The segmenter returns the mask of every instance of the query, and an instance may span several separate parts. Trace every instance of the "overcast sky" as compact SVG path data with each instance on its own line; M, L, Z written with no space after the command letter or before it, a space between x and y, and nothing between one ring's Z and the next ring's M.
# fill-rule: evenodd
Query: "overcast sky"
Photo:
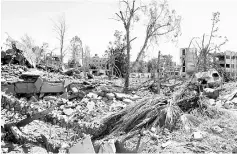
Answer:
M58 1L54 0L44 1L9 1L3 0L1 3L1 43L6 37L5 31L14 39L19 40L26 33L36 41L36 44L41 45L43 41L49 43L49 48L59 47L59 43L53 30L52 31L53 24L51 19L56 20L63 13L65 14L68 30L66 37L66 44L68 44L71 38L76 35L80 37L84 45L88 45L90 47L92 56L96 53L103 56L105 49L106 51L109 41L115 40L113 35L115 30L124 30L123 25L119 22L110 18L115 17L115 13L119 11L119 5L118 0L90 0ZM157 57L158 51L160 49L162 54L173 54L175 62L179 62L179 49L183 47L187 47L192 37L210 33L212 13L218 11L220 12L219 34L223 36L227 36L229 41L221 50L230 50L237 51L237 23L236 19L237 15L237 1L233 0L168 0L171 9L175 9L177 13L182 16L181 26L182 30L182 34L177 44L161 41L158 47L152 48L147 52L147 58ZM135 60L136 56L138 53L144 40L144 27L136 23L132 33L132 37L139 37L132 44L132 60Z

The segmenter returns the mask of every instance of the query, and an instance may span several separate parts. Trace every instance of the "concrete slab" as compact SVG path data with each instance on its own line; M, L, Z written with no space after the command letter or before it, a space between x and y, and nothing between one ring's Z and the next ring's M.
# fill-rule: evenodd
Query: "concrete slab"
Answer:
M44 81L43 80L41 77L38 77L38 78L34 84L36 87L38 92L39 90L40 92L40 90L42 86Z
M5 88L6 91L4 91L8 94L10 94L10 93L14 95L16 94L16 93L14 89L14 85L12 84L8 84L4 85L1 85L2 92Z
M69 153L71 154L76 153L93 153L95 154L94 148L90 138L89 136L86 136L86 138L80 142L79 142L74 146L69 149Z
M18 82L16 83L15 84L15 92L19 94L28 93L37 93L38 92L36 86L35 87L34 83L30 82Z
M49 82L45 82L42 84L41 91L39 92L44 93L58 93L65 92L64 83L62 82L57 83Z

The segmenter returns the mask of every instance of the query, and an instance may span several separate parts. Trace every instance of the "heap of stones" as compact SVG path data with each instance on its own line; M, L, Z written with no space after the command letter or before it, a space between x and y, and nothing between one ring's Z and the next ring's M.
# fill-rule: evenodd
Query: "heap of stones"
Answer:
M20 75L28 70L29 69L25 66L19 65L2 65L1 68L1 81L4 82L10 82L8 83L14 82L21 81L23 80L19 78Z

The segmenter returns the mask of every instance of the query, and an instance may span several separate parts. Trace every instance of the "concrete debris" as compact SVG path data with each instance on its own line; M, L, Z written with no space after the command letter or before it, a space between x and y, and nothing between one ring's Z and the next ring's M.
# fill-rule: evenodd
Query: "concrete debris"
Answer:
M223 129L218 126L214 126L212 128L211 126L211 130L213 131L213 133L219 134L223 132Z
M109 100L113 100L115 97L116 96L112 93L107 93L106 96Z
M171 142L173 141L168 141L164 143L162 143L161 147L164 148L165 148L173 143Z
M213 99L209 99L209 102L211 106L215 106L216 104L215 100Z
M174 91L178 91L182 85L176 83L172 84L161 84L167 89L162 91L164 93L154 98L154 101L148 101L152 98L147 97L147 93L141 90L127 94L123 93L121 87L115 85L112 81L97 79L93 76L88 79L83 79L84 74L74 69L63 71L56 73L52 73L30 69L25 66L17 65L2 65L2 72L1 85L2 89L1 102L2 112L7 120L1 120L6 124L2 124L2 132L1 136L5 139L8 132L5 128L9 128L17 140L23 140L28 142L32 139L32 142L38 143L43 140L45 148L48 152L52 151L49 146L53 145L54 141L52 136L43 135L35 130L31 130L27 132L35 132L32 138L26 136L28 127L36 123L40 125L43 123L50 127L52 126L67 130L66 132L72 131L73 136L64 137L68 142L66 143L62 142L56 146L58 151L62 151L72 153L117 153L124 150L118 149L118 140L106 138L111 130L115 130L119 126L113 127L119 122L123 123L126 120L141 114L146 114L142 112L138 113L134 112L135 116L123 116L129 113L132 108L139 110L141 106L148 111L153 110L153 107L159 106L160 112L156 117L162 116L154 120L148 119L157 113L151 113L144 115L145 119L138 119L139 123L124 131L127 134L143 127L150 130L142 135L148 135L155 140L159 140L161 136L157 135L159 131L157 123L164 123L162 127L166 126L162 119L165 119L165 113L169 98ZM209 98L209 105L214 106L221 103L226 108L237 108L237 91L223 98L219 98L220 89L205 88L202 93ZM195 89L196 85L191 84L193 87L188 90L180 100L176 102L178 107L185 112L191 109L199 107L195 102L199 99L200 93ZM192 124L197 124L195 128L199 125L199 121L182 113L180 119L187 122L187 128L190 129ZM205 133L195 130L190 138L195 141L203 141ZM214 126L210 129L215 133L220 134L224 130L218 126ZM172 144L171 140L165 140L161 146L163 149ZM101 142L96 149L93 145L94 140L103 139L102 144ZM143 105L140 99L146 97ZM135 118L130 124L137 123ZM148 123L154 123L153 125L147 126ZM109 115L116 115L112 119ZM153 104L151 108L146 106ZM60 136L55 130L56 136ZM108 123L104 122L109 118ZM87 134L85 138L83 139L84 134Z
M205 88L203 92L203 94L207 96L209 98L213 99L217 99L219 96L219 90L210 88Z
M42 99L45 101L56 101L58 99L54 96L46 96Z
M203 133L199 131L195 132L193 132L192 137L193 141L194 140L200 141L203 140L204 136L203 138Z
M39 100L34 96L32 96L29 101L32 102L37 102Z
M93 101L89 101L87 104L87 107L89 112L93 111L95 107L95 103Z
M73 115L71 114L75 111L73 109L69 108L68 109L64 109L63 111L65 115L66 114L68 116Z
M111 105L109 110L112 111L120 111L120 110L125 108L127 105L124 103L120 101L114 101Z
M21 73L22 73L28 70L28 68L24 66L20 65L9 65L11 66L6 65L2 65L1 68L1 82L2 80L1 84L5 83L3 82L11 83L19 81L22 81L22 79L20 79L20 77Z
M116 98L120 100L122 100L129 97L129 95L121 93L115 93Z
M132 100L128 99L123 99L123 102L128 105L130 105L134 103Z
M86 95L88 98L94 99L97 99L98 97L98 95L94 93L91 92Z
M86 136L84 140L83 138L83 140L79 142L75 145L69 149L69 153L71 154L76 153L95 153L93 145L89 136Z
M232 154L237 154L237 147L234 147L232 150Z
M115 142L112 138L111 140L103 142L100 146L99 149L98 154L102 154L106 153L115 154L116 152L116 148L114 144Z

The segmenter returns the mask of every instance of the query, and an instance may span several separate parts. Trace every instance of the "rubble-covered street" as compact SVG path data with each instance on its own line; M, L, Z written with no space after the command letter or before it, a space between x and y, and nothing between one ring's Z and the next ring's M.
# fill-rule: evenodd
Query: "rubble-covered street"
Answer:
M236 145L237 133L236 127L237 113L237 86L236 82L230 82L215 88L206 88L201 95L195 90L197 85L183 81L179 84L175 84L174 90L170 95L166 95L167 89L159 95L153 94L145 84L139 90L131 91L129 95L122 92L122 87L117 80L79 79L68 75L50 73L34 69L30 69L19 65L2 65L2 73L1 82L2 86L1 99L1 114L2 152L6 153L17 152L35 152L34 150L41 152L94 152L98 153L109 152L125 153L129 151L136 152L174 152L178 149L184 152L231 152ZM87 148L79 142L91 142ZM52 80L52 76L57 77ZM139 143L136 142L141 138Z
M236 45L237 23L233 22L237 13L235 2L222 0L218 1L156 0L122 0L106 1L102 0L44 1L14 1L2 0L1 49L1 153L54 153L63 154L86 153L98 154L137 153L228 153L237 154L237 52Z

